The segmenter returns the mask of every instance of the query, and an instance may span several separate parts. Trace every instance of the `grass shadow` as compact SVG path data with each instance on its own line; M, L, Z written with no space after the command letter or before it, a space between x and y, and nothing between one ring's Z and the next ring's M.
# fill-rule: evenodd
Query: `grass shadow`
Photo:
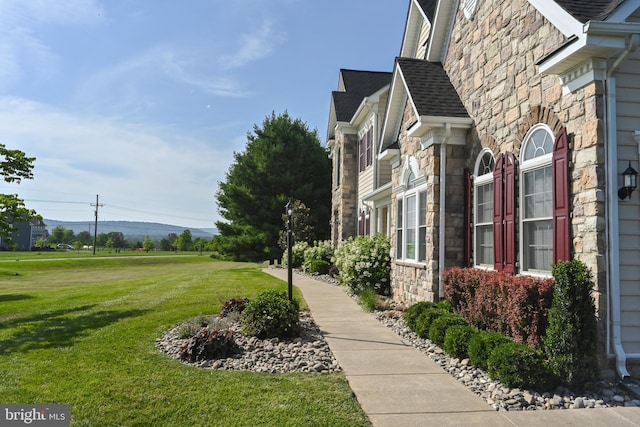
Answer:
M2 320L0 323L0 329L8 329L17 326L37 322L41 322L51 318L64 316L76 312L87 311L95 307L95 303L90 305L85 305L77 307L68 308L57 310L44 312L29 316L22 317L10 315L9 319ZM3 316L0 316L1 320Z
M4 302L17 301L30 299L34 299L35 297L31 295L23 294L2 294L4 295L0 295L0 303Z
M123 311L111 310L103 310L88 312L72 317L63 316L72 310L67 310L67 313L48 313L47 318L34 325L27 325L8 338L0 342L0 355L16 352L25 352L33 350L71 346L80 338L88 335L93 331L117 322L123 319L142 315L149 310L136 310Z

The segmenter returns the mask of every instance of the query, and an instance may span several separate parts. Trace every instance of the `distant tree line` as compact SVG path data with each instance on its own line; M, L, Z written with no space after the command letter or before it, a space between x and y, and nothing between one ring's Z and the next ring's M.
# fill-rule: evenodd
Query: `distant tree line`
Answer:
M148 251L153 250L171 251L175 250L182 251L208 251L211 242L201 238L194 239L190 230L186 229L180 234L174 233L170 233L165 237L159 240L153 240L147 235L143 241L128 241L122 232L117 232L101 233L97 235L96 241L97 247L102 248L118 250L123 249L139 249ZM75 234L73 230L67 229L62 226L57 226L51 232L46 242L41 242L37 245L42 248L46 245L68 244L79 250L85 246L94 246L94 236L88 231L83 231Z

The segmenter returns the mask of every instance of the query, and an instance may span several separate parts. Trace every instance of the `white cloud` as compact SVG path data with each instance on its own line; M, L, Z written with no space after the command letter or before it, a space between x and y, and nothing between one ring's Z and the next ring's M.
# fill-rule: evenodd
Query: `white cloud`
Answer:
M25 199L60 201L63 192L65 200L84 200L98 193L106 204L112 199L120 202L111 204L157 212L153 217L140 217L135 220L160 221L163 215L187 218L210 218L209 225L217 218L214 196L218 181L224 180L224 174L232 160L232 147L216 148L215 144L184 135L178 136L161 127L127 125L115 119L77 116L53 109L41 104L17 98L0 98L0 133L7 148L23 150L28 156L36 157L34 179L13 187L8 191L17 192ZM40 206L36 205L36 210L49 209L51 205Z
M230 69L241 68L249 63L257 61L270 55L278 44L283 43L286 39L286 34L275 29L272 21L266 18L262 23L254 32L241 35L240 38L241 44L234 54L230 55L226 55L221 58L221 63L225 68Z

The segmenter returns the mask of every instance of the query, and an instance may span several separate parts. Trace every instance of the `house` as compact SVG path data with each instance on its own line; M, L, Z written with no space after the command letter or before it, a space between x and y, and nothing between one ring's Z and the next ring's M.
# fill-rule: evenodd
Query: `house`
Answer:
M392 286L394 298L404 301L437 300L443 296L442 271L450 266L470 266L525 275L550 276L552 262L577 257L593 271L600 340L601 366L613 369L623 378L640 369L640 194L623 185L623 172L635 172L640 166L640 0L460 0L410 0L399 58L395 59L379 134L374 142L380 170L391 167L390 179L381 175L370 192L354 202L366 206L389 206L388 231L392 239ZM344 162L340 171L343 181L334 179L334 198L346 177L357 173L357 168L346 172ZM330 131L329 145L335 158L338 136ZM336 203L334 212L360 208L340 206Z
M6 237L0 236L0 250L6 250L29 251L36 246L36 242L40 239L46 239L47 237L46 225L42 219L34 219L28 222L21 222L13 225L14 230L10 235L10 243Z

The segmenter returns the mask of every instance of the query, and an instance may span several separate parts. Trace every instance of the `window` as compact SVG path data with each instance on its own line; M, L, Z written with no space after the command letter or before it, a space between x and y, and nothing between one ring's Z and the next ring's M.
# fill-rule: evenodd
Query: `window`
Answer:
M532 128L525 138L521 158L520 184L521 188L520 211L521 220L520 225L521 245L520 245L522 272L543 273L549 273L553 262L553 195L552 162L554 138L549 128L543 125L537 125Z
M490 150L486 149L481 152L476 165L474 187L474 216L475 220L474 225L474 261L476 266L488 267L493 268L494 262L494 240L493 225L494 203L494 194L493 173L495 166L495 160Z
M403 187L404 192L398 194L396 205L396 212L397 216L396 227L396 258L409 261L422 262L426 261L427 203L427 194L424 183L424 179L417 178L413 171L407 169Z
M359 149L359 171L361 172L365 170L366 168L372 164L373 156L373 141L372 128L369 128L362 136L360 140Z

